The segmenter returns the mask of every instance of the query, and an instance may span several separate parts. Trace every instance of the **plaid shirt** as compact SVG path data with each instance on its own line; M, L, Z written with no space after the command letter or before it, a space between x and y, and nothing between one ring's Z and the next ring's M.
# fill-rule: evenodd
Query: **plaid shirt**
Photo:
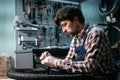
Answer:
M71 42L70 49L68 53L68 54L65 59L61 60L59 67L60 69L69 71L74 73L75 72L86 73L91 74L97 69L98 69L103 73L110 73L113 69L113 64L111 54L111 52L109 48L109 44L104 32L100 29L96 27L93 27L89 32L86 38L84 46L85 46L85 48L86 52L81 61L75 61L75 59L77 55L77 53L75 51L74 42L74 38L77 38L77 42L76 46L78 46L82 45L85 34L87 32L88 28L87 26L83 28L79 34L74 37L73 38Z

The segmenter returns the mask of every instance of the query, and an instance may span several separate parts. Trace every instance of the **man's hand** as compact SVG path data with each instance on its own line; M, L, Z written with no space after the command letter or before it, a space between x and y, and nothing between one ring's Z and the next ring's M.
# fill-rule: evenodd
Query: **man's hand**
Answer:
M41 63L41 64L51 67L56 67L57 59L55 57L51 56L51 54L49 52L45 51L45 53L44 51L40 57Z
M44 51L40 57L40 60L43 60L45 57L50 56L52 55L47 51L45 51L45 53Z

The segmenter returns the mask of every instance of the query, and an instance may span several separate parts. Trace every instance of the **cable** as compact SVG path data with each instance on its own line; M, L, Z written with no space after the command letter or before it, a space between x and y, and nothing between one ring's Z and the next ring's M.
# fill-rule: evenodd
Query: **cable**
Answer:
M118 0L114 0L113 6L108 12L107 9L108 5L107 7L107 1L105 0L99 0L99 12L102 16L106 16L110 14L111 13L113 13L117 11L119 7L120 3L120 1ZM105 5L102 5L103 4ZM103 7L104 7L104 8L103 9Z

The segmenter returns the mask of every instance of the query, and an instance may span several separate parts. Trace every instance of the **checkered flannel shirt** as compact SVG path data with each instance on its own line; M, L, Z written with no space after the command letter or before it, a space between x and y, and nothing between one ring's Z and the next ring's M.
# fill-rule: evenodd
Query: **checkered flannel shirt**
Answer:
M82 45L84 36L88 29L87 25L86 27L83 28L79 34L74 37L73 38L70 45L70 49L68 53L68 54L65 59L61 59L59 67L60 69L73 72L74 74L74 72L87 73L91 74L97 69L99 69L101 72L106 73L110 73L113 69L113 63L111 55L111 52L109 47L109 43L107 38L103 30L99 28L95 27L92 28L89 32L86 38L84 46L85 46L86 53L85 54L81 60L82 61L76 61L75 59L77 55L77 53L75 51L74 42L74 38L77 38L77 42L76 46L78 46Z

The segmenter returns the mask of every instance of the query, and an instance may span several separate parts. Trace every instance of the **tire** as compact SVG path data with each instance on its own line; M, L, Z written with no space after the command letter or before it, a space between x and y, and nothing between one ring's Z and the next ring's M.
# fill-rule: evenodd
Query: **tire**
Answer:
M10 79L11 78L20 80L24 79L22 80L27 79L29 80L38 79L40 75L47 74L47 69L43 68L36 68L34 69L12 69L8 70L7 75Z
M46 72L48 72L47 69L43 68L40 68L36 69L14 69L8 70L8 74L7 72L8 77L13 79L20 80L61 80L65 79L70 80L78 80L82 79L83 80L83 76L81 79L81 74L65 74L55 75L51 75Z

